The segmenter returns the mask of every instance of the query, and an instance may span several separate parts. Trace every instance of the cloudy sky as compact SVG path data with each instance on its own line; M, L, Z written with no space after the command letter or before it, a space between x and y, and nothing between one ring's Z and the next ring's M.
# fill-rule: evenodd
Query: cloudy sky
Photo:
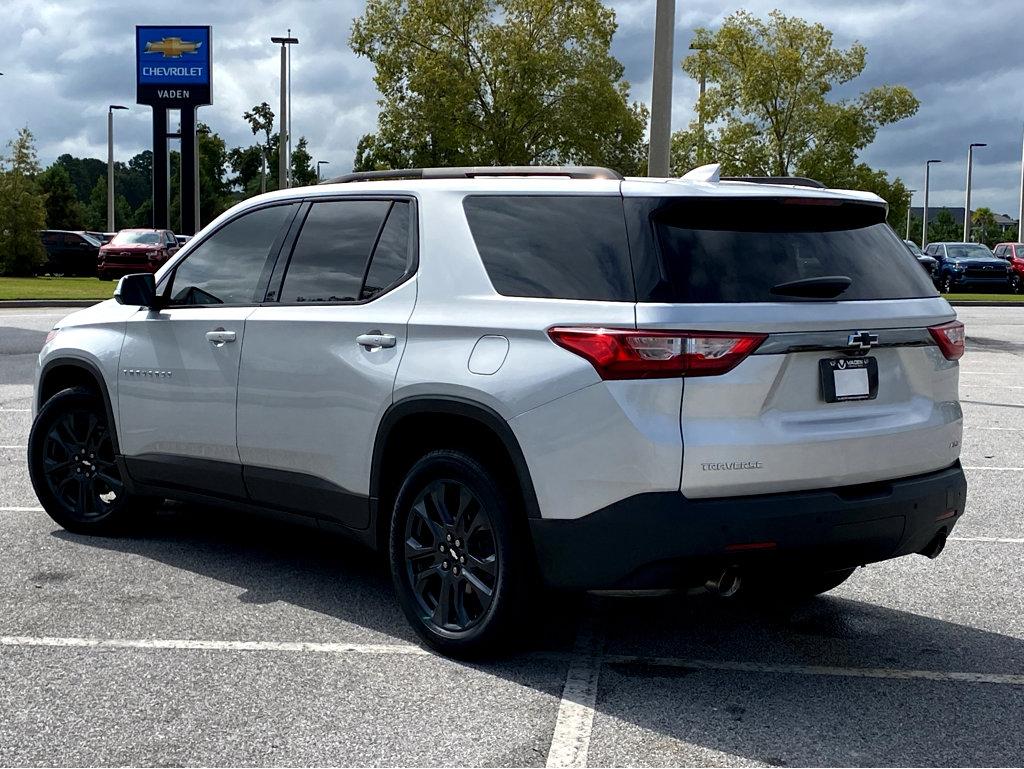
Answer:
M349 171L358 138L375 127L376 97L370 64L352 54L346 44L352 18L362 11L363 0L318 0L219 2L188 0L157 4L148 2L3 0L6 33L0 59L0 141L6 142L24 124L33 129L44 165L63 153L105 158L105 110L111 102L133 107L116 115L117 158L124 160L150 144L149 108L134 105L134 24L211 24L214 37L214 105L200 110L200 117L234 145L253 143L241 113L264 99L276 106L279 83L278 49L268 39L289 29L301 40L293 55L293 130L308 137L313 157L330 161L329 172ZM683 57L695 26L714 26L727 14L741 7L762 15L781 4L786 13L826 23L841 46L857 40L868 47L868 67L846 94L888 82L908 85L923 104L916 117L882 130L864 160L903 178L911 189L923 187L923 162L930 157L945 160L932 174L932 201L938 205L962 205L967 145L973 140L990 144L977 152L973 203L1016 215L1024 106L1024 53L1019 36L1024 26L1024 4L1019 0L989 0L967 4L950 0L793 0L789 2L679 0L675 40L677 61ZM620 25L612 50L625 65L634 98L649 102L655 0L611 0ZM684 127L692 118L696 86L677 68L674 86L673 128Z

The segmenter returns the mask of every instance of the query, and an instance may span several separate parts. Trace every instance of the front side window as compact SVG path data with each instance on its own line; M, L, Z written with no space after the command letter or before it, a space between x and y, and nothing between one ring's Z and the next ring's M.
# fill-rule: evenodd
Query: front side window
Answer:
M286 303L352 302L372 298L403 278L409 268L411 252L410 204L405 201L373 200L339 200L313 203L297 239L284 278L280 301Z
M294 205L279 205L256 210L238 217L221 228L194 249L176 266L170 288L170 305L251 304L260 301L263 297L256 297L256 291L268 259L294 209Z

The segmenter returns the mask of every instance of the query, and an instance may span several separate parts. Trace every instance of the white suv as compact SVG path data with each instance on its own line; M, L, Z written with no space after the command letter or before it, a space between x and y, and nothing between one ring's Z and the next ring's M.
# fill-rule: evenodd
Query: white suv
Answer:
M113 299L69 316L52 330L40 355L29 457L33 487L55 521L76 532L113 533L161 498L227 505L253 512L282 513L388 551L398 599L414 627L430 645L453 655L485 650L513 635L533 587L603 588L709 584L729 593L739 584L778 595L815 594L837 586L859 565L912 553L936 556L964 508L966 485L958 459L962 428L957 361L964 349L963 327L885 221L885 203L869 193L723 179L707 166L677 180L625 179L605 169L486 168L360 173L323 185L268 194L241 203L209 225L156 274L124 277Z

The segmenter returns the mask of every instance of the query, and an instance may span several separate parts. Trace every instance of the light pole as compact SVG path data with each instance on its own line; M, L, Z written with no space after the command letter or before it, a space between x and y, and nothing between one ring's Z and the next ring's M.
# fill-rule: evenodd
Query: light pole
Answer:
M324 165L329 164L329 161L323 160L318 160L316 166L317 174L317 178L318 182L322 180L321 171L321 166Z
M120 105L109 105L108 110L107 131L108 135L107 172L107 232L115 232L114 183L113 137L113 110L127 110L127 107Z
M906 228L906 240L910 240L910 231L911 217L912 201L913 195L917 190L910 189L912 190L908 190L908 206Z
M1024 142L1022 142L1021 172L1020 195L1018 217L1018 225L1017 242L1024 242L1024 232L1021 231L1024 226Z
M706 88L706 69L705 52L711 49L711 45L698 45L693 41L690 46L690 50L697 50L700 64L698 114L698 124L699 128L696 160L698 167L706 162L705 155L705 147L706 141L704 111L704 100Z
M986 143L970 143L968 152L966 186L964 223L963 242L970 242L971 220L971 201L972 181L973 159L973 151L975 147L987 147Z
M288 153L288 72L289 46L299 42L296 37L288 36L284 37L271 37L272 43L281 44L281 67L279 148L279 189L289 188L288 175L289 160Z
M929 194L930 184L930 165L934 163L940 163L943 161L934 159L926 161L926 168L924 192L923 214L922 233L922 239L921 248L924 249L928 243L927 235Z
M651 128L648 165L648 176L657 177L668 177L670 162L670 146L673 62L673 39L675 16L675 0L657 0L656 10L652 86L651 117Z

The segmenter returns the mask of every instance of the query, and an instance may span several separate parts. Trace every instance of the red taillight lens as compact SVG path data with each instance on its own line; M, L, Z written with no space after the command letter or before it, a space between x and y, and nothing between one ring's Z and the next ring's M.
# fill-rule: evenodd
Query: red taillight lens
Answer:
M965 352L965 333L964 324L958 321L954 321L946 324L929 327L929 331L946 359L951 360L958 360Z
M604 380L720 375L730 371L763 342L767 335L730 332L696 332L558 327L549 330L549 335L555 343L590 361Z

